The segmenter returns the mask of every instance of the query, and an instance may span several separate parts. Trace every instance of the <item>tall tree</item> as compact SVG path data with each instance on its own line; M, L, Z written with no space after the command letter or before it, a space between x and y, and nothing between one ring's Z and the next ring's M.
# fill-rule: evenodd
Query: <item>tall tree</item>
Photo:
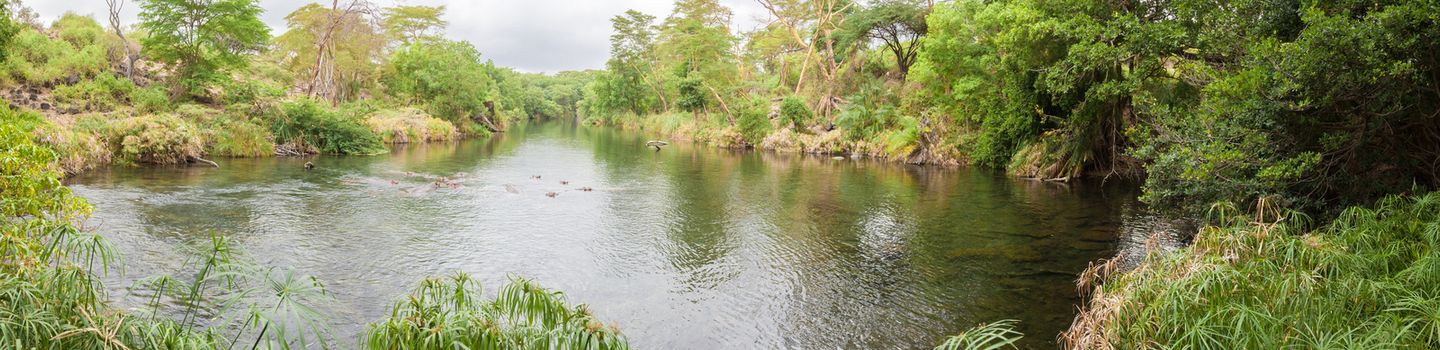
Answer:
M850 15L845 24L844 39L863 46L872 40L878 40L894 55L901 77L907 75L911 66L916 60L922 42L920 38L928 31L926 20L931 5L917 0L882 0Z
M432 40L440 38L444 29L449 24L442 18L446 9L446 6L395 6L384 9L383 27L387 36L394 42L401 46L425 40Z
M712 97L719 106L725 107L724 97L718 91L727 91L735 85L737 76L737 61L733 49L736 39L730 32L729 25L732 11L715 0L680 0L675 3L675 10L662 26L659 46L663 54L662 61L679 79L676 83L678 95L677 106L695 114L695 120L699 121L700 115L708 113Z
M611 19L614 32L611 37L611 58L607 63L607 68L616 75L609 77L615 79L612 92L619 95L620 99L628 102L628 108L632 113L641 114L651 112L649 100L643 94L648 90L658 99L662 108L668 110L669 102L664 87L664 78L660 73L656 59L656 46L655 41L658 34L654 22L656 17L633 10L629 10L624 15L618 15Z
M329 9L313 3L296 10L285 17L291 29L276 39L278 46L287 52L287 65L291 70L309 77L305 90L309 95L325 99L333 104L348 96L354 96L359 88L372 78L386 40L380 33L373 19L373 5L365 1L356 0L343 5L338 1L333 1Z
M262 11L256 0L145 0L142 4L140 28L148 34L141 40L146 51L157 60L174 66L176 71L173 94L184 92L199 96L206 85L228 79L227 70L247 65L246 54L256 52L263 48L269 37L268 27L257 18Z
M792 39L806 51L793 91L798 94L805 90L806 84L812 74L822 81L818 85L818 100L814 104L815 109L828 119L838 107L838 98L835 94L836 82L839 78L845 64L849 63L844 47L837 47L836 37L837 32L842 29L849 12L853 10L854 3L847 0L758 0L775 19L773 23L782 25L789 33Z

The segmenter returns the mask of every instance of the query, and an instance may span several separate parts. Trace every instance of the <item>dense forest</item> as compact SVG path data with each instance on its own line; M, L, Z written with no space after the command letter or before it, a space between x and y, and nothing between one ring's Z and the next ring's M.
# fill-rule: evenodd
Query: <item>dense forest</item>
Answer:
M540 74L498 67L467 42L445 38L445 7L380 5L364 0L306 5L285 16L285 31L271 34L256 0L109 0L108 19L68 14L49 24L17 0L0 0L0 156L0 253L0 343L29 349L194 348L291 348L336 342L316 328L324 286L292 271L260 267L233 257L227 239L217 235L184 272L145 281L155 300L143 313L112 311L98 291L95 277L119 264L101 237L76 224L90 209L61 183L63 177L110 165L217 165L211 158L383 154L389 145L487 137L522 122L554 120L628 129L724 147L873 158L936 166L971 166L1043 182L1124 181L1143 183L1142 201L1153 211L1202 223L1188 248L1152 254L1139 268L1123 272L1111 263L1097 264L1079 278L1089 302L1062 341L1071 348L1440 348L1440 194L1426 194L1440 185L1440 1L1184 0L1140 1L1060 0L759 0L769 19L756 29L736 28L732 11L716 0L677 0L668 15L631 11L613 16L609 59L603 69ZM482 298L476 280L462 275L426 281L361 341L369 348L625 348L624 336L558 295L517 277L494 298ZM201 295L265 294L273 304L244 307L228 324L210 325L196 321ZM996 321L940 345L952 349L1006 346L1019 337L1011 321ZM124 26L118 14L127 5L140 8L139 23Z

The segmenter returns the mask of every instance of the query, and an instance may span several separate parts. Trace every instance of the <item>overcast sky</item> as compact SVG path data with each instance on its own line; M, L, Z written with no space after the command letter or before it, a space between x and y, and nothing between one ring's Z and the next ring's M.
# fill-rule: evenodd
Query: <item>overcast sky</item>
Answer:
M529 72L555 72L567 70L602 68L609 55L610 18L629 9L635 9L663 19L671 12L673 0L410 0L377 0L380 5L404 4L409 5L446 5L445 19L450 23L446 34L453 39L469 41L478 48L486 58L494 60L497 64ZM47 23L67 12L89 15L104 23L107 15L105 0L21 0L25 5L34 9ZM735 28L748 31L758 26L768 15L755 0L720 0L734 11ZM265 12L261 17L271 28L272 35L279 35L285 31L284 16L303 5L315 1L260 0ZM128 25L137 21L138 0L128 0L121 20Z

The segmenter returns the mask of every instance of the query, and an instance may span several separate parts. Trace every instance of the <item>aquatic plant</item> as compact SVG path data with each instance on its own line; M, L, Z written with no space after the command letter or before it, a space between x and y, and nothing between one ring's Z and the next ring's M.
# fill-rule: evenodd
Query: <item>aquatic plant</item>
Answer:
M628 349L627 341L614 325L606 326L596 319L585 305L569 306L562 293L548 290L522 278L511 278L495 299L483 300L479 283L462 272L446 279L433 278L422 281L420 287L392 308L389 319L370 325L364 347L377 350L460 348L469 349Z
M1013 320L1002 320L973 328L955 336L949 338L943 343L934 349L939 350L993 350L1007 348L1018 348L1013 344L1024 336L1014 329L1019 321Z

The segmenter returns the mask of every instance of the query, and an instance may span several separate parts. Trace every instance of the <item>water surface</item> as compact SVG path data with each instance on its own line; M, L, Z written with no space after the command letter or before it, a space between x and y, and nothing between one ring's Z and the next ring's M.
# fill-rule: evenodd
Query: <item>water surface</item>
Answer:
M332 327L342 348L353 348L365 324L387 316L386 309L425 277L470 272L492 290L513 273L566 292L571 302L586 303L603 319L616 322L639 349L930 348L953 334L983 322L1019 318L1028 348L1055 348L1054 336L1069 325L1079 301L1073 281L1089 262L1113 254L1124 217L1133 209L1134 187L1091 184L1060 185L1013 179L990 172L725 150L679 143L655 153L643 147L646 138L636 133L552 123L521 126L491 139L406 147L379 157L220 159L221 168L118 168L93 172L72 180L72 188L97 208L89 224L110 239L125 256L126 274L106 279L113 299L123 305L137 305L140 298L126 288L142 277L175 271L184 259L181 248L201 244L211 230L233 237L248 254L264 265L289 267L322 279L335 298ZM459 187L433 185L438 176L451 178ZM301 167L308 159L318 166L313 172Z

